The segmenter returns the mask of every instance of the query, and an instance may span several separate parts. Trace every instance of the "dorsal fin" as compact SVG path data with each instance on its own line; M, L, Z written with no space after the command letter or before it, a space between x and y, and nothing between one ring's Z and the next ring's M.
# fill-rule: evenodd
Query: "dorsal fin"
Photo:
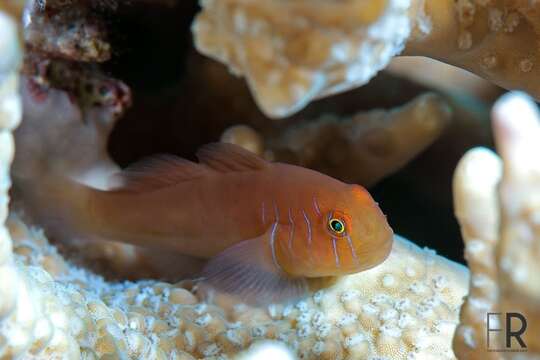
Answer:
M268 166L268 162L255 154L237 145L226 143L211 143L202 147L197 151L196 155L200 162L217 171L226 172L254 170L262 169Z
M182 182L195 179L205 175L208 171L205 167L185 159L172 155L156 155L141 160L125 168L122 172L118 174L120 182L119 189L138 192L150 191L169 186Z

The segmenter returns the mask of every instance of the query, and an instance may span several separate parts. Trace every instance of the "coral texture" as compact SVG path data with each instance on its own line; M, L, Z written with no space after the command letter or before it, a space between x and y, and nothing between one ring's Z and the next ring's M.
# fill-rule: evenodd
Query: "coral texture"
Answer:
M466 0L442 0L438 1L428 0L425 4L424 14L432 20L432 30L428 36L417 37L413 36L408 43L404 54L428 56L468 70L505 88L525 90L537 98L540 98L540 86L537 80L540 75L540 28L539 24L540 2L525 0L484 0L480 1Z
M55 57L73 59L81 61L106 61L110 56L110 45L104 40L105 36L103 26L89 11L86 6L65 6L59 9L45 8L43 4L36 2L29 2L24 15L25 41L30 49Z
M262 6L250 0L202 1L203 11L194 24L193 28L199 51L227 64L233 73L245 76L259 105L266 114L275 117L283 117L297 111L314 99L365 84L395 56L401 53L406 42L405 55L431 57L468 70L508 89L522 89L540 98L539 81L529 81L539 77L539 2L526 0L474 0L348 1L332 1L324 3L317 1L269 1Z
M40 323L22 334L27 341L15 350L20 354L31 354L43 357L57 355L76 356L79 346L82 357L118 358L124 356L150 359L212 357L235 354L258 340L274 339L285 344L300 357L326 359L387 357L391 358L452 359L451 341L462 299L465 294L468 273L466 269L398 237L389 259L377 268L338 280L335 284L315 292L309 297L293 305L272 305L267 308L251 308L241 304L231 304L225 299L216 299L215 304L202 301L196 294L196 285L186 282L174 285L152 281L112 284L95 275L66 263L47 242L40 231L30 229L13 215L8 225L14 241L14 251L22 272L36 288L31 300L46 299L45 311L33 313Z
M374 110L367 112L360 112L349 117L341 118L331 115L289 126L275 136L263 136L245 125L236 125L226 130L221 137L222 141L234 143L265 157L269 160L294 164L314 169L348 182L370 186L397 171L440 137L450 120L452 113L450 106L438 95L428 93L419 96L406 105L389 111L381 110Z
M274 0L263 2L248 0L202 1L203 11L192 26L198 50L227 64L232 72L245 76L261 109L269 116L276 117L286 116L302 108L313 99L365 84L381 69L387 65L391 58L401 51L412 27L408 15L410 1L397 0L379 1L356 0L352 1L286 1Z
M540 151L538 140L540 136L540 115L534 103L522 94L508 94L495 105L492 113L497 144L501 157L486 149L473 149L462 160L456 172L454 183L454 190L456 213L462 228L463 237L466 243L466 255L472 274L469 294L461 312L461 322L454 341L454 348L457 355L465 359L501 359L501 353L487 351L486 312L519 312L524 316L528 324L523 340L527 347L527 353L522 354L523 358L534 358L540 355L539 326L540 283L538 259L540 255L540 235L539 231L540 205L540 161L537 155ZM502 337L491 335L489 349L508 349ZM514 342L513 349L519 348ZM503 324L505 319L498 319Z
M288 127L280 136L267 140L266 155L276 160L312 168L351 183L359 183L365 186L371 186L400 169L436 140L438 139L449 123L452 116L452 110L445 100L436 94L428 93L419 96L406 105L389 111L379 110L357 113L350 117L340 119L330 115L311 121Z
M8 212L8 190L10 186L9 167L13 157L14 149L14 142L11 132L19 123L22 113L22 105L18 93L18 72L21 59L21 53L16 22L5 13L0 10L0 52L2 56L0 60L0 175L2 179L0 190L1 203L0 218L0 353L3 358L8 358L25 350L28 343L28 339L34 337L32 333L35 325L36 315L32 305L43 300L39 293L33 293L35 289L17 264L13 256L11 239L4 225ZM16 12L16 6L7 9Z

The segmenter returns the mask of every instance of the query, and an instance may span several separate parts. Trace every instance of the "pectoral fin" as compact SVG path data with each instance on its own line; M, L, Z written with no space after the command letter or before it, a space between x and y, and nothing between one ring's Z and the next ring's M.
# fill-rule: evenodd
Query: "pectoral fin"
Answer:
M307 284L305 278L291 277L282 271L272 255L272 231L276 229L272 227L267 233L260 237L243 241L227 249L210 260L203 271L204 282L217 290L231 294L248 303L262 305L293 300L299 298L307 292Z

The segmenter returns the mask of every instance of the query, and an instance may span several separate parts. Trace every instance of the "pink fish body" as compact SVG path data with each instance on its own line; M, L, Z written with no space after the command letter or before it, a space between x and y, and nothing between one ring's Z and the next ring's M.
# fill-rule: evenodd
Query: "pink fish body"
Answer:
M70 181L61 183L63 189L50 192L65 209L66 219L77 232L139 245L171 249L185 255L210 259L204 272L207 282L225 291L233 292L249 301L269 302L301 295L306 287L305 278L335 276L359 272L380 264L388 255L392 246L393 234L385 216L366 190L358 185L350 185L314 171L296 166L268 162L235 145L218 143L205 146L197 154L200 164L171 156L157 158L129 168L123 175L124 185L114 190L101 191Z

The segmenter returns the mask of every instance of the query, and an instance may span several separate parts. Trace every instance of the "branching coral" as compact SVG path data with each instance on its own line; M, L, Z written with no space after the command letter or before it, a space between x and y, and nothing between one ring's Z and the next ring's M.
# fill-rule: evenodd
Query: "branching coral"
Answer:
M529 81L539 78L540 68L539 2L526 0L475 0L344 1L269 1L263 6L258 3L243 0L202 1L203 11L194 24L193 28L199 51L227 64L234 73L245 76L258 103L264 112L273 117L284 117L300 109L314 99L365 84L376 72L385 67L393 56L398 55L407 42L404 54L431 57L464 68L506 88L525 90L540 98L539 81Z
M18 40L16 23L0 11L0 51L3 55L0 61L0 129L1 152L0 163L2 180L1 184L2 209L0 210L1 232L0 243L0 357L9 358L26 351L32 339L38 348L44 335L52 342L65 341L69 342L69 338L61 336L62 330L51 323L45 315L45 305L43 299L43 294L34 282L28 278L27 271L22 269L17 263L11 249L12 244L8 231L3 224L7 217L8 189L10 185L9 174L9 166L13 156L14 146L11 130L17 125L21 117L21 101L18 95L18 70L20 62L21 53ZM58 329L53 335L52 328ZM54 303L49 303L49 307L54 307Z
M289 129L279 138L268 143L268 148L276 159L313 168L349 182L371 186L402 167L439 137L449 122L452 114L450 107L443 99L434 94L426 94L420 96L405 106L387 112L378 110L356 114L349 118L338 120L330 116Z
M503 90L489 81L469 72L445 63L425 57L401 56L393 59L385 71L400 77L405 78L443 92L463 96L472 96L490 103L502 94Z
M471 150L463 159L456 172L454 187L456 214L460 222L467 251L467 259L472 271L470 292L461 314L462 321L454 339L454 347L457 354L467 359L500 358L501 354L496 352L488 353L486 322L488 312L501 312L500 325L495 328L504 327L504 317L507 312L518 312L524 316L528 324L526 332L521 336L529 352L523 355L531 359L540 354L539 325L540 284L538 262L540 254L539 227L540 201L539 196L540 162L539 158L540 116L534 104L523 95L510 94L499 100L493 111L494 125L497 143L501 159L489 150L481 149ZM519 345L513 342L511 347L507 346L503 337L498 337L491 333L489 349L520 349Z
M407 105L390 111L376 110L365 113L358 113L342 120L330 115L313 121L306 121L295 126L288 127L278 135L265 140L264 156L272 160L295 164L315 169L348 182L370 186L402 167L439 137L449 122L452 114L450 107L442 98L434 94L426 94L418 97ZM241 126L236 126L226 131L222 137L223 141L233 142L250 148L257 149L262 156L261 141L260 135Z
M256 131L250 127L246 125L234 125L224 131L221 137L222 142L235 144L241 146L246 149L260 156L262 156L264 152L264 140L262 136Z
M517 0L493 0L481 1L463 0L457 1L451 0L435 1L425 1L425 14L432 19L433 27L428 36L411 38L407 46L406 54L428 56L466 69L509 89L522 89L540 99L540 88L538 80L540 73L540 31L539 22L540 5L539 1Z
M379 70L386 66L392 57L401 51L412 27L408 15L409 1L390 0L386 1L373 1L357 0L344 2L340 1L279 1L227 0L201 2L204 9L193 25L197 48L203 53L227 63L233 72L245 76L262 110L269 116L278 117L286 116L300 109L313 99L364 84Z

